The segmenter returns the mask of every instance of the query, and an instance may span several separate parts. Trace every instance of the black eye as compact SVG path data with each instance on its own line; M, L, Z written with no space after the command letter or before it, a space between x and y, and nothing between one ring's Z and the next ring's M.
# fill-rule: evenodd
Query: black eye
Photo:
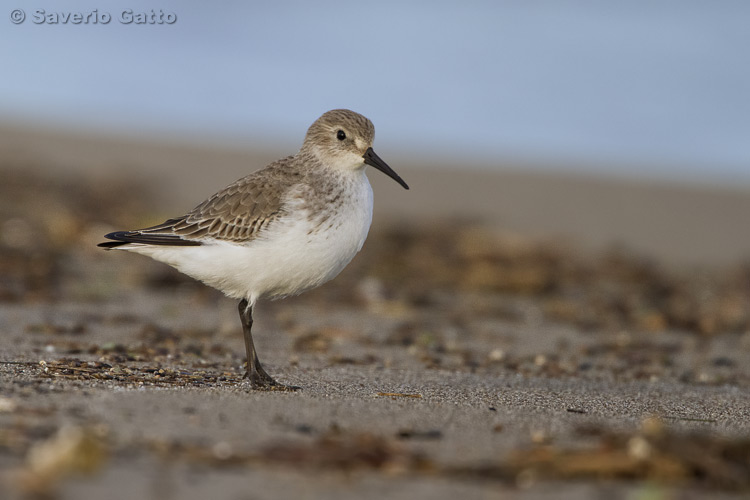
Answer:
M346 139L346 135L344 131L342 130L338 130L337 135L337 139L341 141L342 141Z

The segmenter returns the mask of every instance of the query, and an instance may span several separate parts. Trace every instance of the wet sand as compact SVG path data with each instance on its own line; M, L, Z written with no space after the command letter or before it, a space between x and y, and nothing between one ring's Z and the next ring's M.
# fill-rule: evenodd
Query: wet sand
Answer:
M86 137L0 126L0 463L4 498L362 498L466 497L570 498L643 495L738 498L750 491L750 238L741 215L750 212L750 191L524 172L512 167L495 173L444 168L432 170L377 150L413 187L408 193L377 172L370 172L377 207L371 234L362 252L336 280L302 296L260 305L255 328L260 355L267 369L281 381L303 387L296 393L250 392L242 383L243 344L235 303L150 259L94 248L106 231L155 223L189 209L208 194L279 155L274 151L258 152Z

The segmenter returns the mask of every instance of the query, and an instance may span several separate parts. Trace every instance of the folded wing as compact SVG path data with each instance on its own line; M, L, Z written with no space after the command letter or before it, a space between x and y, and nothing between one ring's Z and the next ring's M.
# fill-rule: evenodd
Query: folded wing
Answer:
M258 236L265 229L284 214L282 194L285 190L281 183L289 177L282 175L276 176L272 175L258 176L256 172L232 184L209 198L184 216L171 219L152 227L129 231L119 231L110 233L104 236L112 241L100 243L98 247L115 248L123 245L132 244L186 246L195 246L205 244L214 239L233 242L247 242ZM281 170L288 159L284 159L271 166Z

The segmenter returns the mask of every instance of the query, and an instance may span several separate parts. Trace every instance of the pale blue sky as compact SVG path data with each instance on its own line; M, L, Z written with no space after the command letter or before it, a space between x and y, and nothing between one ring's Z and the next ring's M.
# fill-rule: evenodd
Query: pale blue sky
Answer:
M661 177L703 176L710 180L750 182L750 3L739 1L646 1L610 2L561 0L500 2L271 2L142 1L10 0L0 10L0 119L50 122L73 128L237 142L251 148L265 141L296 148L307 126L325 110L345 106L367 115L376 123L378 149L406 151L415 156L502 160L515 158L569 165L580 161L599 171L658 171ZM107 25L34 24L34 11L55 12L108 12L113 18ZM119 13L126 10L174 12L178 20L172 25L122 25ZM9 19L14 8L23 8L27 19L17 26Z

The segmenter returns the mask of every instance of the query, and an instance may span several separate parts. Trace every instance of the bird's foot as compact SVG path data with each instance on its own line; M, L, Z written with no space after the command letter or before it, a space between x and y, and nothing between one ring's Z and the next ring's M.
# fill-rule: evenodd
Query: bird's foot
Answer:
M256 370L251 373L246 371L243 377L245 379L249 382L250 388L254 390L267 391L273 391L292 392L302 389L297 386L291 386L279 383L275 380L263 370L260 370Z

